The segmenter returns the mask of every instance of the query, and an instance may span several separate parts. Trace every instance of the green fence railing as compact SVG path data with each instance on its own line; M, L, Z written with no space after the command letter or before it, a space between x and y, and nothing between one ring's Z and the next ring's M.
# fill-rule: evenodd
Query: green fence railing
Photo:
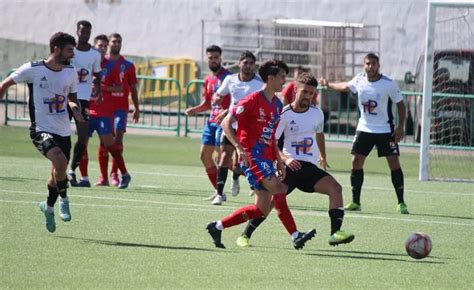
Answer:
M202 93L202 87L205 81L201 80L193 80L188 83L186 87L185 104L185 108L191 107L199 103ZM202 113L198 113L193 116L189 117L190 116L185 115L185 131L184 136L188 136L189 133L201 133L204 126L209 116L209 112Z

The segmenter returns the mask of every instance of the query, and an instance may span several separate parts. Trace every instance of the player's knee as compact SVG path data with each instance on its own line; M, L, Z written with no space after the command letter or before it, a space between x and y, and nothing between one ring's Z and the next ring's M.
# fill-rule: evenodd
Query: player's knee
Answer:
M50 155L50 159L55 170L55 171L60 172L66 172L67 168L67 160L63 153L60 150L59 152L55 152Z

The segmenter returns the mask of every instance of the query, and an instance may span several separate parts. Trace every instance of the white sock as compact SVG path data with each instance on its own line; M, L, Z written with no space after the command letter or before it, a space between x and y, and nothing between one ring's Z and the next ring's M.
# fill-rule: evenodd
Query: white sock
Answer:
M70 169L68 170L68 174L73 174L76 172L74 170Z
M89 180L88 176L83 176L82 175L81 180L88 181L89 181Z
M69 202L68 197L62 198L61 196L61 201L65 203Z
M299 231L295 231L295 232L291 234L291 237L293 241L298 237Z
M221 220L220 220L216 222L216 228L221 231L225 228L224 227Z
M50 206L46 204L47 206L47 212L51 213L54 212L54 207L50 207Z

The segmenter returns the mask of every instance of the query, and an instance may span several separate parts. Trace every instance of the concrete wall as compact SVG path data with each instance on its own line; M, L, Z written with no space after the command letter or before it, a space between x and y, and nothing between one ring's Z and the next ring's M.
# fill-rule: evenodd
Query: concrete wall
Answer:
M120 32L124 38L122 54L163 57L189 57L201 60L201 19L223 20L234 19L258 19L297 18L332 21L354 22L381 26L381 63L383 72L399 80L407 70L414 70L419 55L423 49L427 4L426 0L235 0L145 0L139 1L123 0L0 0L0 28L0 38L42 44L47 44L50 36L57 31L64 31L75 35L75 25L78 20L87 19L93 23L93 36L102 33ZM31 52L19 50L15 50L15 57L11 56L12 50L4 47L5 41L0 42L1 67L5 67L5 59L12 57L8 65L18 61L18 65L31 57Z

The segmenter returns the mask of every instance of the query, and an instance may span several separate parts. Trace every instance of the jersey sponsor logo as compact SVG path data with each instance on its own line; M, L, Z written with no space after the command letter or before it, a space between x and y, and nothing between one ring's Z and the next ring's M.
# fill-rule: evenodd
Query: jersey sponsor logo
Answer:
M368 100L367 102L363 102L362 104L364 109L364 113L367 113L373 115L378 115L376 114L378 113L374 112L376 108L378 105L377 101L373 100Z
M89 71L87 69L83 68L82 68L78 71L77 71L79 83L82 83L87 82L87 76L89 75Z
M61 113L65 112L65 110L66 104L65 106L66 97L64 96L55 94L55 96L48 98L43 99L43 103L48 105L50 114Z
M291 143L291 147L294 147L296 152L296 155L305 154L303 155L308 155L312 156L313 154L310 152L314 141L312 137L306 137L301 141L296 141Z
M259 108L259 115L257 119L258 122L266 122L266 114L264 108Z

